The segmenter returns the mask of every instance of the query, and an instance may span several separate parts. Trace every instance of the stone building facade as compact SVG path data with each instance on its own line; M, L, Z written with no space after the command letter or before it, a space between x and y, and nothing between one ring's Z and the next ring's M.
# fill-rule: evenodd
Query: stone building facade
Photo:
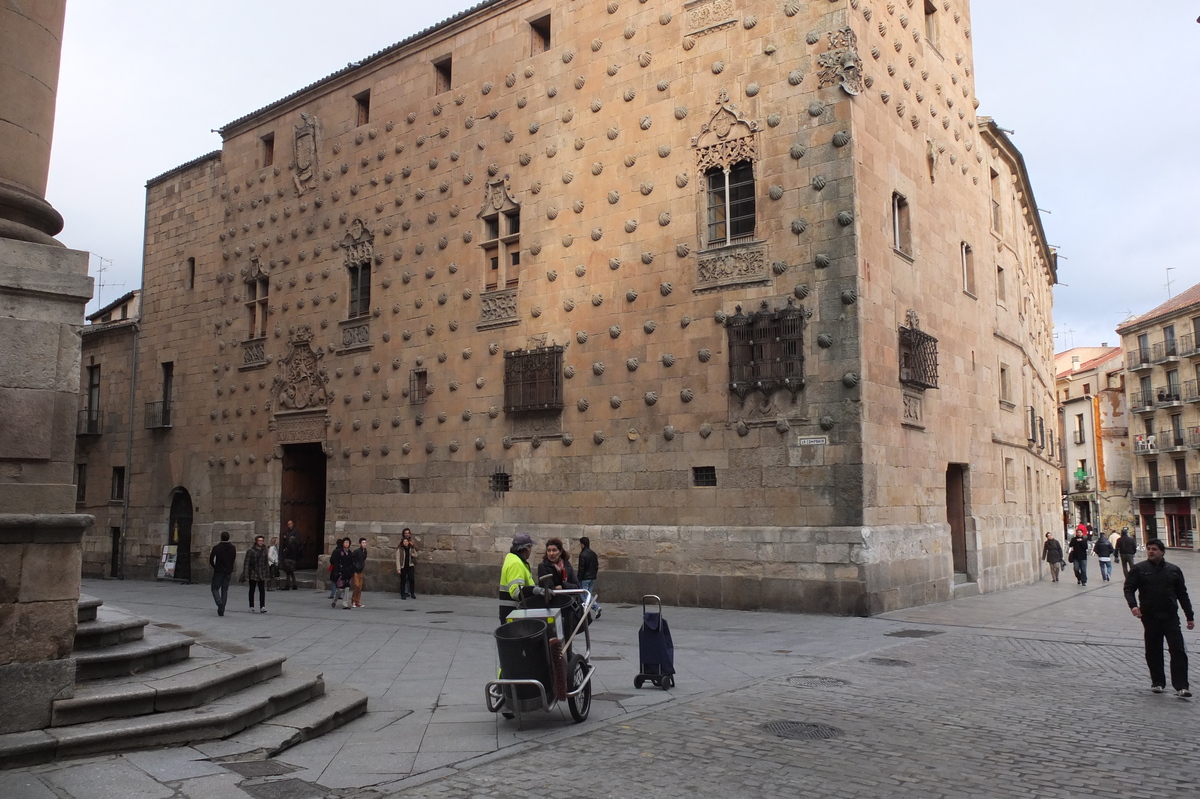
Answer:
M1132 449L1129 439L1129 419L1125 393L1125 358L1122 349L1103 344L1099 347L1078 347L1056 354L1057 386L1059 417L1057 428L1062 454L1061 484L1064 501L1064 526L1072 530L1078 523L1089 523L1106 534L1127 527L1136 529L1132 508Z
M405 524L422 540L422 589L489 595L511 535L590 537L601 557L603 593L617 599L658 593L666 603L865 614L1028 582L1039 574L1039 536L1059 518L1058 469L1045 436L1055 417L1050 298L1055 272L1020 155L996 124L976 114L967 2L558 2L486 2L223 127L223 148L153 179L147 185L147 232L136 385L139 400L170 408L170 426L134 424L129 526L154 550L174 539L185 508L193 576L220 529L245 542L293 518L305 536L305 564L312 568L336 536L367 537L373 554L368 587L393 587L388 560ZM154 558L126 554L129 570L152 573Z
M1200 490L1200 382L1200 283L1160 305L1123 323L1117 330L1125 355L1127 399L1131 417L1129 433L1134 454L1133 494L1142 540L1159 536L1169 547L1196 548L1196 505Z

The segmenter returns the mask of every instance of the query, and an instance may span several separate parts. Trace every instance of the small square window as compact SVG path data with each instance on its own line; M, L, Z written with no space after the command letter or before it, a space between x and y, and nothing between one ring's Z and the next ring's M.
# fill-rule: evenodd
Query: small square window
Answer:
M451 56L447 56L433 63L435 71L435 93L439 94L450 90L452 86L452 60Z
M409 478L399 478L398 485L399 493L406 494L411 493L411 486Z
M531 55L537 55L551 49L551 16L548 14L540 18L530 22L531 38Z
M711 466L696 466L692 468L693 486L700 487L716 487L717 481L715 467Z
M496 493L505 493L510 491L511 483L511 477L507 472L499 471L490 475L489 484L490 490Z
M272 166L274 162L274 150L275 138L272 132L261 137L262 155L262 166L267 167Z
M354 96L356 107L356 126L361 126L369 123L370 119L370 91L369 89Z

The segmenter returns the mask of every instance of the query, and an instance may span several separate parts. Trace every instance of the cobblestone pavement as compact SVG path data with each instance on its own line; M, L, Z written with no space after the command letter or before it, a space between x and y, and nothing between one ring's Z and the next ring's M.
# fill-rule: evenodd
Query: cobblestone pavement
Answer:
M483 709L482 685L495 670L493 600L424 596L419 603L401 602L395 595L369 594L367 611L331 610L320 592L297 592L269 597L272 614L214 614L204 586L89 581L84 591L168 625L285 652L293 662L370 693L369 713L343 728L254 765L219 762L239 750L230 741L82 759L0 773L0 799L380 799L396 797L479 799L527 794L598 799L602 797L929 797L1192 797L1200 794L1200 759L1193 758L1200 708L1194 702L1149 692L1138 623L1124 605L1119 581L1082 586L1045 581L1019 589L895 612L869 619L665 608L675 636L678 685L673 691L633 687L641 606L608 603L593 642L598 682L590 720L576 726L564 709L527 718L524 731ZM1169 559L1181 565L1200 596L1200 555L1172 552ZM795 737L782 738L764 726L775 723ZM1200 641L1200 631L1184 633L1190 648Z

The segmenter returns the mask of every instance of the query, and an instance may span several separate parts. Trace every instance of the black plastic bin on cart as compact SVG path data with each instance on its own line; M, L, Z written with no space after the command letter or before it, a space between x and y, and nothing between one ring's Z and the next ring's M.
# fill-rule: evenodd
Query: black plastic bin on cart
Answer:
M643 622L638 634L640 671L634 680L635 688L641 688L645 680L649 679L653 684L666 690L674 687L674 647L669 625L663 616L660 597L646 594L643 598ZM658 612L647 612L647 603L651 600L657 604Z
M531 679L540 681L549 693L554 691L554 683L550 660L546 622L540 619L520 619L500 625L494 632L502 677L506 679ZM518 700L528 700L541 697L535 686L518 685L512 687Z

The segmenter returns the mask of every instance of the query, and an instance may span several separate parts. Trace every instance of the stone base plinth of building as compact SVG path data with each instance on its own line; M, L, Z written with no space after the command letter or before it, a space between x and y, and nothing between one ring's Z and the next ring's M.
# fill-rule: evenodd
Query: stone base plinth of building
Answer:
M0 691L0 734L41 728L49 725L53 699L72 697L75 680L75 663L72 655L78 615L82 537L93 517L75 514L0 514L0 685L10 686L11 690Z

